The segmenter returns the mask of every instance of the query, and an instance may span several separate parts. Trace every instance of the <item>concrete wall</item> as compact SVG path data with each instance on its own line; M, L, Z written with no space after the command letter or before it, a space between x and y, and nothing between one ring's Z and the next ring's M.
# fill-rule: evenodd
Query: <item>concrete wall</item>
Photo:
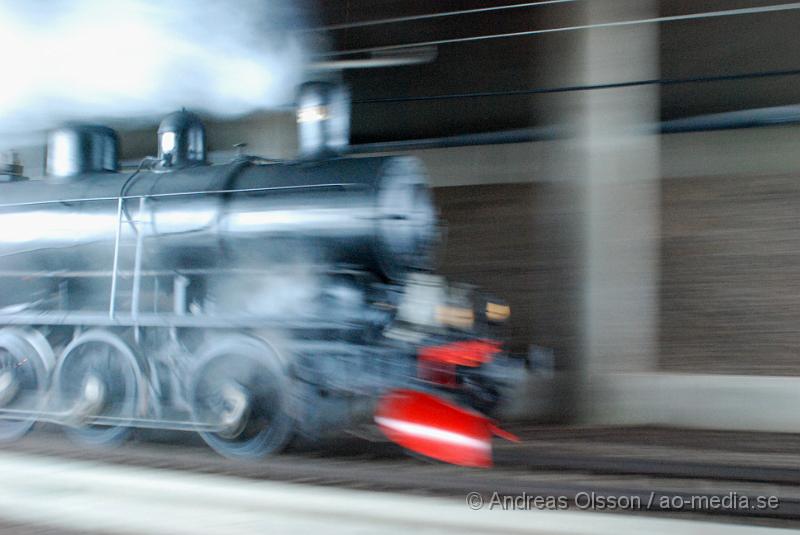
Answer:
M788 174L800 170L800 125L775 127L729 130L664 135L660 137L661 175L666 178L681 177ZM448 186L546 181L561 181L574 176L575 167L565 166L557 167L551 164L568 151L568 140L411 151L427 163L434 187Z
M591 376L583 388L595 405L585 422L627 424L652 424L774 431L800 431L800 315L800 128L780 127L661 136L660 304L658 361L651 370L623 369ZM422 152L436 183L462 182L462 187L449 187L445 199L457 196L466 200L456 222L479 210L482 197L494 212L484 231L474 227L467 233L453 233L444 259L475 257L471 270L464 263L444 264L442 269L462 278L472 277L486 287L504 289L522 321L512 325L514 337L553 345L570 366L577 332L574 298L575 263L565 262L564 243L557 230L573 222L578 208L575 197L547 195L549 202L542 206L539 193L549 184L562 192L571 172L544 164L528 167L503 163L513 153L523 161L549 148L545 163L569 142L551 142L525 152L526 145L476 148L478 154L466 155L467 148ZM492 273L483 255L472 252L480 250L484 234L488 244L505 244L508 265ZM502 169L494 179L518 178L517 185L475 185L494 165ZM442 202L444 216L452 215L459 203ZM446 153L453 155L453 165L447 165ZM527 209L521 199L532 200Z

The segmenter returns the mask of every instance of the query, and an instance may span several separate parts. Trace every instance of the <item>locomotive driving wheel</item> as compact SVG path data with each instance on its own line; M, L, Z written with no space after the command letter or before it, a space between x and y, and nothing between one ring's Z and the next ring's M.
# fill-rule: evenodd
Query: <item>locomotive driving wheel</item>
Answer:
M37 331L8 327L0 330L0 440L5 441L15 440L25 434L33 425L46 400L46 394L49 382L49 374L54 362L53 350L43 335Z
M114 444L123 441L132 430L132 420L143 414L146 389L142 371L134 352L121 338L109 331L95 329L78 336L66 347L54 373L54 383L55 395L61 408L67 412L66 421L69 434L78 441L95 446Z
M272 347L259 339L237 334L227 336L208 345L201 353L189 390L189 396L194 420L203 439L215 450L226 457L240 459L256 459L281 450L288 442L293 432L293 423L289 408L289 381L281 355ZM215 431L203 431L204 426L211 426Z

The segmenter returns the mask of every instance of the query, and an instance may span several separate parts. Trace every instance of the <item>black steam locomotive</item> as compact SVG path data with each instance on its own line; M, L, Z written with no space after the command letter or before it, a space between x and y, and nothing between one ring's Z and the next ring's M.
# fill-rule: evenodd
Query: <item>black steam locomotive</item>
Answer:
M499 432L488 418L523 372L520 362L505 355L490 326L508 317L508 307L481 297L468 286L448 285L431 271L438 222L420 162L410 157L342 158L349 130L348 97L340 86L310 82L301 89L298 109L301 155L296 161L279 162L245 155L221 165L208 165L203 124L186 110L167 116L158 129L158 156L144 161L134 172L119 173L117 136L110 128L73 124L50 134L47 157L48 176L32 181L7 170L0 191L0 436L8 441L24 434L37 420L62 424L77 439L92 444L117 443L136 427L197 430L214 449L227 456L253 459L281 449L295 436L317 437L374 420L389 438L421 453L460 464L487 465L490 435Z

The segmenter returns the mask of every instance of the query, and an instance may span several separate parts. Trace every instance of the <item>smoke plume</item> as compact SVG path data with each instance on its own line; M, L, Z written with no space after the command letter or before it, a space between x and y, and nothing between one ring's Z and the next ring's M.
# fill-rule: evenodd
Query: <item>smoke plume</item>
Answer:
M290 103L296 86L302 75L306 56L305 48L292 30L301 26L301 15L289 0L49 0L0 0L0 65L4 73L0 87L0 133L27 132L44 129L69 120L148 120L181 107L221 116L231 116Z

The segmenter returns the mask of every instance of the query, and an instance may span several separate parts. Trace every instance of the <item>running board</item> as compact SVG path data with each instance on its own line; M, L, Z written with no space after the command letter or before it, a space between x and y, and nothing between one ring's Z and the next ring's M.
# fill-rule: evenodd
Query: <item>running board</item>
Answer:
M153 418L131 418L107 416L89 416L83 420L83 425L103 425L132 427L144 429L154 429L184 431L211 432L219 432L224 429L223 425L211 423L196 423L189 420L161 420ZM46 411L4 409L0 411L0 420L23 420L34 416L38 422L50 423L69 427L81 427L73 423L72 412L68 411L57 412Z

